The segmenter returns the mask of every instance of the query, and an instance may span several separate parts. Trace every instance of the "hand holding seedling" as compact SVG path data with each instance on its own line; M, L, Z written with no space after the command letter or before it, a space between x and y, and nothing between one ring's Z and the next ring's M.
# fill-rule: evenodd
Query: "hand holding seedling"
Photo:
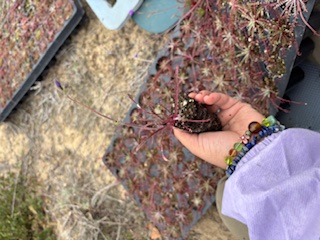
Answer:
M199 102L206 105L209 112L215 112L220 111L218 115L222 125L222 131L214 132L208 132L197 134L192 134L175 128L174 133L178 140L195 155L208 162L220 167L224 168L227 166L224 159L235 142L239 141L242 134L247 130L249 123L255 121L260 122L263 120L264 116L254 109L249 104L241 102L227 95L220 93L215 93L205 90L198 93L190 93L189 96Z

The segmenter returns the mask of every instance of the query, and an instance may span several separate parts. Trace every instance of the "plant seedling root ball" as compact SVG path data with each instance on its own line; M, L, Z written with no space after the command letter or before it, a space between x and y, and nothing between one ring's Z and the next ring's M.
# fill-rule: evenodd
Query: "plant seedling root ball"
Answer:
M180 119L175 122L174 126L180 129L185 130L192 133L198 133L212 131L218 131L222 130L221 122L216 113L210 113L205 105L201 104L193 99L189 97L185 94L180 94L178 102L178 108Z

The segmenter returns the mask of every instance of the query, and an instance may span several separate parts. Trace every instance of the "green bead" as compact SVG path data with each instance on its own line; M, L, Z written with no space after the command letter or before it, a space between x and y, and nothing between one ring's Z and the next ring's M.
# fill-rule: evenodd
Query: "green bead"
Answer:
M268 117L263 119L262 124L262 125L267 127L272 126L274 126L277 122L277 121L274 116L271 115L269 116Z
M243 144L242 146L242 144L238 142L239 143L235 143L233 147L237 152L240 152L242 149Z
M229 156L224 159L227 165L231 165L232 163L233 157Z

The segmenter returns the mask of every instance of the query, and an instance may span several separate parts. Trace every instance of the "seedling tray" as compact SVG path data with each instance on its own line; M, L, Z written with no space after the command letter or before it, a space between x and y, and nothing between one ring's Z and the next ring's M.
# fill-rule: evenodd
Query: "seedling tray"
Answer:
M319 93L320 87L320 66L313 64L309 62L305 62L299 66L303 69L305 75L303 81L300 82L287 91L286 90L286 94L290 99L294 100L296 99L302 102L308 104L292 104L290 107L290 113L280 112L278 113L277 118L279 121L287 127L304 128L309 129L320 132L320 113L319 109L320 103Z
M25 6L18 3L13 4L7 14L6 19L2 19L3 23L0 37L1 41L1 47L5 48L0 53L0 89L3 97L0 102L0 121L4 121L34 83L46 67L67 38L78 24L84 15L84 11L79 0L53 1L53 3L47 3L40 1L36 1L29 5L25 1ZM8 48L9 35L15 42L9 42L11 48L17 53L14 57L12 53L4 51ZM16 29L12 27L13 23L7 23L4 21L14 21L17 17L20 25ZM51 11L57 11L59 15L56 15L56 20L51 21L54 15ZM28 51L26 44L30 44L32 50ZM17 66L17 67L8 71L9 66ZM23 67L31 70L24 72ZM8 29L4 29L7 25ZM18 61L21 57L22 61ZM33 22L33 25L28 23Z
M111 172L121 183L124 187L143 210L148 218L157 228L165 239L184 239L187 235L190 229L206 212L215 201L215 193L216 185L219 180L224 174L224 172L210 164L194 156L175 139L170 129L165 130L158 136L151 138L136 151L137 144L143 139L148 137L148 132L143 133L137 128L124 126L117 129L116 133L103 159L104 164L108 167ZM164 75L159 77L161 81L154 80L155 66L159 59L161 60L160 54L151 69L149 74L136 97L135 102L139 104L142 108L152 109L159 109L160 105L165 104L168 108L169 98L162 101L158 99L165 96L170 79ZM125 118L124 122L142 124L140 113L136 104L133 104ZM157 93L149 100L149 90L155 86L165 90L163 93ZM164 149L160 150L160 144L165 145ZM172 95L173 91L168 94Z
M122 184L144 211L146 215L157 228L165 239L184 239L190 230L215 201L215 190L218 182L224 174L222 170L196 157L185 148L174 138L170 128L164 130L157 134L139 147L138 152L136 148L139 142L146 140L153 133L134 127L124 126L118 128L107 151L103 158L103 162ZM165 65L166 59L170 54L166 46L158 54L150 69L148 74L124 120L125 123L144 124L144 119L150 120L155 116L145 115L138 109L138 105L143 109L157 112L164 111L163 115L170 114L171 100L175 93L174 78L166 70L159 75L159 69ZM178 91L192 88L192 82L189 78ZM176 59L169 68L183 65L181 59ZM177 37L181 33L177 27L171 38Z
M293 68L297 57L297 52L296 47L300 45L303 39L306 29L307 29L301 19L299 19L299 23L295 29L295 32L296 46L288 50L288 51L285 58L285 66L286 70L284 75L283 76L283 77L278 80L276 85L278 89L279 93L277 94L282 98L286 90L290 77ZM307 20L309 19L313 9L315 2L315 0L308 0L306 7L307 7L308 12L304 12L305 19ZM279 112L277 105L279 105L281 101L276 101L276 104L270 105L270 111L269 109L270 114L275 115ZM308 34L311 34L309 29ZM312 24L315 25L316 27L316 24Z

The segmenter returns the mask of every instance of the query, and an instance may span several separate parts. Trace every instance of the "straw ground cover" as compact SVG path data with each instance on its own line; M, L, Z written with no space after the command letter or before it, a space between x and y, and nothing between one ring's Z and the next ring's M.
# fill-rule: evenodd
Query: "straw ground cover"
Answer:
M102 112L121 120L132 103L128 100L126 94L135 95L135 90L139 87L149 65L158 50L158 46L164 46L162 41L144 43L151 36L130 22L120 31L115 32L106 30L83 1L88 16L88 20L63 48L57 56L56 61L42 81L35 84L29 95L25 100L9 118L8 122L0 124L0 165L1 175L10 172L18 173L22 162L25 167L24 175L31 177L36 177L42 186L39 192L43 197L46 204L46 211L59 239L148 239L148 223L141 212L130 199L102 163L101 158L114 133L115 127L109 122L74 104L61 95L54 86L54 80L59 80L74 89L74 94L81 96L81 100ZM207 216L195 228L189 239L211 239L213 235L218 239L231 239L230 235L221 224L213 207ZM132 58L138 52L138 58ZM148 59L146 62L138 59Z

